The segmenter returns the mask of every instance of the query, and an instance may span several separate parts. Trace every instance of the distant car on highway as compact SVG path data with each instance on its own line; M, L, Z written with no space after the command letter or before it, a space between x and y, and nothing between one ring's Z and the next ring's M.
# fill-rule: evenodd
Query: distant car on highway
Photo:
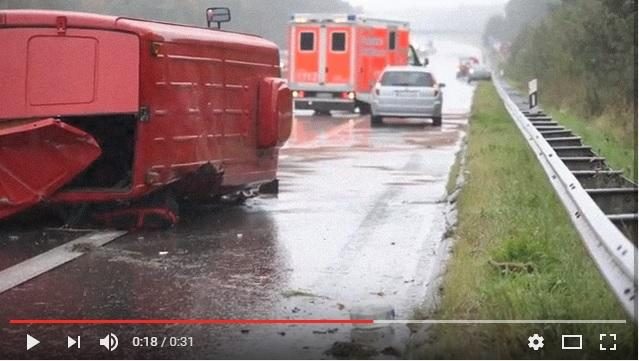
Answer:
M471 69L476 66L479 65L479 59L471 56L472 57L461 57L459 60L458 70L456 76L458 78L464 78L468 76L470 69Z
M492 76L492 74L490 70L484 66L476 66L468 70L467 82L486 80L491 80Z
M432 118L434 126L441 126L443 94L442 89L446 84L438 84L431 72L422 67L410 66L388 66L381 74L375 86L373 94L372 113L371 121L374 126L382 123L384 117L414 118Z

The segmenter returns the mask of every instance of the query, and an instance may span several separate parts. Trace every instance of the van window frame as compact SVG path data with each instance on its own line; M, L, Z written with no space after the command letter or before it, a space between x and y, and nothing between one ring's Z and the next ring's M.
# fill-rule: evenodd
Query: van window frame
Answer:
M389 46L388 44L389 50L396 50L397 48L397 31L395 30L391 30L389 33Z
M317 32L315 31L309 31L303 30L299 32L298 51L302 53L312 53L316 51L317 47ZM303 42L302 40L305 34L310 34L312 37L312 48L310 49L303 49Z
M346 31L341 30L337 30L335 31L331 31L330 34L330 51L333 53L346 53L348 49L348 35ZM335 45L334 38L335 34L339 34L343 35L343 50L335 50L334 45Z

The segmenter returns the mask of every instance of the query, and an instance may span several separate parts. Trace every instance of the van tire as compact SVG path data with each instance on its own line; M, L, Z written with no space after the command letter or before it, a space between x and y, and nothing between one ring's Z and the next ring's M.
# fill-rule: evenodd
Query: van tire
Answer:
M376 126L382 125L383 123L383 117L374 115L372 115L371 118L371 125Z
M433 124L434 126L441 127L442 123L442 119L440 115L439 117L434 117L432 118Z

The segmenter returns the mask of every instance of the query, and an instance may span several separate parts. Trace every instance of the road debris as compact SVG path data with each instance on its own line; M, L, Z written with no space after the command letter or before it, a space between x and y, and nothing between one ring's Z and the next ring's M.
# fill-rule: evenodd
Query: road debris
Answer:
M358 359L369 358L378 355L378 352L373 348L351 342L341 342L337 341L339 342L335 342L329 350L325 352L325 354L340 359Z

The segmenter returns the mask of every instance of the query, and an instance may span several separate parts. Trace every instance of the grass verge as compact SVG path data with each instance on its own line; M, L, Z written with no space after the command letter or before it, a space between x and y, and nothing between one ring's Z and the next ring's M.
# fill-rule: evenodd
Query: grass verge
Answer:
M597 154L606 157L609 166L615 169L623 170L626 176L637 183L637 166L636 151L637 147L636 138L636 131L628 132L614 126L614 120L612 115L605 115L589 121L585 121L580 117L575 116L568 111L562 111L550 108L549 112L557 122L570 129L576 134L582 137L584 144L590 145Z
M618 118L626 119L635 117L634 112L627 111L623 112L617 112L609 111L596 118L590 119L580 116L569 107L565 106L542 106L558 123L570 129L577 135L582 137L584 144L589 145L599 155L605 157L609 166L615 169L622 170L627 177L636 183L638 179L637 158L637 122L635 118L633 130L623 126L629 121L618 121ZM520 90L523 94L527 94L527 83L520 81L509 81L511 85ZM551 101L542 99L542 105Z
M454 249L444 281L441 306L432 319L534 320L625 319L625 314L602 279L536 159L504 108L492 84L480 84L475 96L469 130L466 169L470 171L458 200L459 221ZM614 358L636 358L636 324L630 322L622 325L530 324L436 325L430 330L434 338L411 352L419 358ZM567 351L561 349L561 334L583 334L584 351ZM599 333L616 333L618 342L616 352L599 351ZM536 352L528 348L528 336L536 332L545 338L545 348Z

